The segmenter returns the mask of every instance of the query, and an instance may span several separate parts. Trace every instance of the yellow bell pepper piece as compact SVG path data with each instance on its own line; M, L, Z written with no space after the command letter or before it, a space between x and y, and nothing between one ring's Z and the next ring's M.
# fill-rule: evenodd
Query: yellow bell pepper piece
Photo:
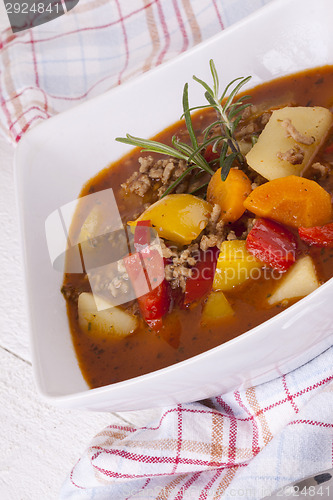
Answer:
M241 284L251 277L253 277L253 270L261 268L263 264L247 251L245 241L241 240L235 240L231 241L224 241L221 246L221 250L219 256L213 283L213 290L220 290L225 291L230 290L234 287Z
M217 321L234 315L234 312L232 308L227 299L222 291L217 291L210 293L205 303L202 314L201 320L201 324L204 325L210 324Z
M159 236L166 239L182 245L190 244L198 236L208 223L212 209L211 204L204 200L190 194L171 194L152 204L135 222L129 222L129 225L135 225L137 221L150 220L152 227L154 227Z

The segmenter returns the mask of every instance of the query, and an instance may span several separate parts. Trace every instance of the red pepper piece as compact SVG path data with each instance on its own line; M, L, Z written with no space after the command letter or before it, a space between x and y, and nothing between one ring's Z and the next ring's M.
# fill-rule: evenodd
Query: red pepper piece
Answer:
M218 152L214 152L213 150L213 146L212 144L208 144L205 150L204 155L205 160L209 163L209 162L214 161L219 159L220 155L220 153Z
M333 143L331 144L327 147L325 148L324 152L325 154L329 154L333 153Z
M150 244L151 240L151 231L150 229L151 225L151 221L149 220L145 220L143 221L138 221L135 227L134 234L134 245L135 249L139 252L148 245Z
M147 278L143 264L139 253L135 253L123 258L123 261L127 272L136 294L137 298L151 291L147 282Z
M293 233L280 224L267 219L259 218L246 238L246 247L249 252L262 262L269 265L280 272L286 271L296 260L297 242Z
M126 269L135 291L142 316L148 325L153 329L157 331L162 327L162 317L169 311L171 299L169 288L169 284L166 282L164 274L164 260L158 249L150 246L150 225L149 221L141 221L135 229L134 240L134 246L137 252L124 258L124 262Z
M162 319L164 315L168 313L170 305L170 301L169 284L164 280L158 286L146 294L142 296L137 299L139 304L140 310L143 317L149 326L155 330L161 329L162 325Z
M195 266L192 267L192 276L188 278L187 277L184 301L184 305L188 305L200 299L212 289L213 282L219 253L219 249L217 247L213 247L205 252L201 252L198 260Z
M333 223L329 223L322 226L317 226L308 228L302 227L299 228L299 235L302 240L311 245L316 245L314 246L333 248Z

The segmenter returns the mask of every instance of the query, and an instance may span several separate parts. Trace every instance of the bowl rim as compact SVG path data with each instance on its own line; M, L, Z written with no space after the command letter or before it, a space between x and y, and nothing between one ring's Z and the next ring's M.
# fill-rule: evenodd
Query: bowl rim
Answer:
M230 340L213 348L174 364L148 373L119 382L91 389L87 385L87 389L64 395L54 395L47 393L42 386L37 367L37 354L35 348L35 338L32 331L33 325L28 286L26 241L24 237L24 223L22 215L24 210L23 200L20 194L21 185L20 174L20 169L23 168L22 157L26 144L35 134L39 134L41 127L48 127L50 122L55 123L76 112L78 108L83 109L91 106L98 101L102 102L110 93L114 95L127 89L131 89L139 82L143 81L173 65L175 61L180 61L193 57L194 54L226 37L231 33L240 30L245 26L260 18L265 14L269 15L289 5L289 0L274 0L217 34L176 57L132 79L125 82L120 87L115 87L105 92L59 114L31 129L24 135L17 147L14 156L14 175L16 190L16 198L19 216L19 230L23 255L25 280L25 296L29 321L29 333L35 380L40 394L47 400L53 403L58 403L77 400L86 401L101 394L112 394L113 390L126 386L135 386L143 380L150 380L162 376L166 371L170 372L194 363L198 360L209 356L212 351L216 352L226 350L230 347L236 345L245 339L249 339L262 330L272 326L283 317L291 311L295 314L305 307L313 297L324 293L328 287L332 286L332 278L323 284L319 289L273 317ZM328 3L327 0L317 0L323 4ZM300 4L304 5L304 0L296 0Z

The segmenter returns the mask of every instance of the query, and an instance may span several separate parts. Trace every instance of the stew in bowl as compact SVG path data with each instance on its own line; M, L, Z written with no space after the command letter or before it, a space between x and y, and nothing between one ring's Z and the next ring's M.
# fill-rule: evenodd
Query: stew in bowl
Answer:
M81 370L89 386L94 388L126 380L175 364L219 345L264 322L312 292L333 276L333 220L332 209L333 175L332 171L333 153L332 111L333 101L333 66L320 67L273 80L241 93L242 87L249 79L236 79L221 96L215 64L211 60L212 83L196 79L206 97L206 104L193 112L189 106L188 86L183 87L183 118L150 141L129 135L118 140L138 147L84 184L70 230L70 240L79 246L82 263L82 272L73 272L73 258L68 252L62 292L66 301L72 339Z

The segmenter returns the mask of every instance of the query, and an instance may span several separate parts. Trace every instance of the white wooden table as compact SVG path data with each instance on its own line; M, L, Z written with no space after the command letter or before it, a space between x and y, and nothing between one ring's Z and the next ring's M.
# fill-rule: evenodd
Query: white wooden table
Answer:
M62 410L49 406L42 401L36 391L32 373L28 336L27 317L24 295L22 262L18 231L18 222L13 179L13 160L14 148L0 134L0 269L1 273L0 286L0 426L0 500L57 500L60 487L66 476L95 434L107 425L123 423L137 425L146 425L160 410L150 410L121 413L98 413ZM9 25L3 4L0 0L0 31Z
M1 272L0 287L0 450L0 500L50 500L58 498L59 489L66 476L94 435L108 424L129 422L135 425L145 424L154 415L154 410L124 413L96 413L60 410L45 404L36 392L32 373L28 334L26 307L24 301L24 292L21 251L19 242L18 223L13 177L13 160L14 148L0 135L0 268ZM0 0L0 31L9 25L4 5Z
M50 500L58 498L59 489L65 477L95 434L107 425L115 423L129 423L136 425L147 423L154 414L154 410L120 413L98 413L61 410L45 404L36 392L32 372L29 348L26 307L24 301L22 262L19 242L17 214L14 189L12 164L14 148L0 135L0 224L2 235L0 239L0 263L1 275L0 298L0 440L1 444L0 461L0 500Z

